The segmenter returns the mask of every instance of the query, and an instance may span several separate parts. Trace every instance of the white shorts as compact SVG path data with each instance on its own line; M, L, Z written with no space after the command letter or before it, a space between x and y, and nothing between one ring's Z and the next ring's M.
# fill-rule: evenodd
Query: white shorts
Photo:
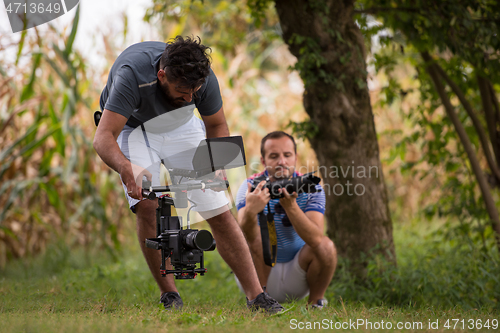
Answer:
M205 127L202 121L194 116L186 123L166 133L157 133L145 132L140 126L135 129L126 125L116 140L122 152L132 163L148 170L152 175L152 186L160 186L160 168L162 160L170 167L180 169L193 170L192 161L194 153L200 142L206 138L205 131ZM206 212L220 208L229 203L223 191L217 192L210 190L194 190L188 192L188 198L197 205L192 209L199 212ZM122 183L131 210L135 212L134 206L140 201L133 198L128 195L126 186ZM157 193L158 197L162 193Z
M302 249L298 251L293 260L285 263L276 263L272 269L267 280L266 292L277 301L281 303L286 301L302 299L309 295L309 289L306 277L306 272L299 266L299 254ZM244 291L239 281L235 276L237 284L241 291Z

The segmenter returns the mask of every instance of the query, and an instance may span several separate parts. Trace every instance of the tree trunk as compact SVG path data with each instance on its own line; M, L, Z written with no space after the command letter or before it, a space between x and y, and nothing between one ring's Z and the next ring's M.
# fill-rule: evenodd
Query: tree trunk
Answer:
M327 197L327 207L328 233L335 243L340 256L347 258L352 264L351 271L362 278L368 258L380 253L395 263L395 256L387 194L379 156L379 150L367 84L367 78L363 37L353 19L353 1L333 1L275 0L285 42L298 60L297 68L305 83L304 106L312 122L319 130L310 136L309 140L318 158Z

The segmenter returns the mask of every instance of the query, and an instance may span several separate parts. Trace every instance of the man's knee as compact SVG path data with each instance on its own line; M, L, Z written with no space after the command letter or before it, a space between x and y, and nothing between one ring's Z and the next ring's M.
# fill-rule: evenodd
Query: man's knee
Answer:
M323 236L319 245L314 248L315 249L311 248L314 257L315 257L324 265L336 265L337 259L337 254L335 246L332 240L326 236Z

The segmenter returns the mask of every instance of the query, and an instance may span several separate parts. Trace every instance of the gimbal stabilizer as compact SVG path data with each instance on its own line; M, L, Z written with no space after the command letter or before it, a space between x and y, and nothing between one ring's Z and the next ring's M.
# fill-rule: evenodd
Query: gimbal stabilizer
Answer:
M210 182L204 181L200 181L196 183L180 184L176 184L169 186L158 186L152 187L148 184L143 183L143 196L151 200L156 199L155 192L169 192L174 194L175 198L175 206L173 197L166 195L158 197L158 207L156 210L156 217L157 225L156 229L157 237L146 239L145 243L147 247L152 249L161 250L161 264L160 271L161 275L172 274L178 279L194 279L198 273L203 276L207 269L204 266L204 251L213 251L216 247L214 238L211 233L207 230L190 229L188 211L188 223L186 229L182 229L182 220L180 216L171 216L171 209L173 206L177 208L187 208L188 204L187 192L191 190L202 189L225 188L229 185L227 181ZM170 258L173 270L166 269L166 260ZM195 267L199 263L199 268Z

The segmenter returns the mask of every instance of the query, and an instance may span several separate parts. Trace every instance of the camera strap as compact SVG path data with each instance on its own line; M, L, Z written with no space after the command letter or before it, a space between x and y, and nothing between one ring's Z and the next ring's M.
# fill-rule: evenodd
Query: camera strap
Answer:
M274 214L271 214L269 202L268 204L268 214L264 214L264 211L260 212L258 216L259 220L263 250L263 255L265 264L269 266L274 267L277 257L277 238L274 220Z
M258 215L259 223L260 227L262 244L263 248L263 255L265 264L271 267L274 267L277 257L277 237L275 225L274 220L274 215L271 211L270 205L268 202L267 206L268 210L268 214L264 214L264 211L261 211ZM259 176L254 179L254 184L257 184L262 181L269 179L264 175Z

